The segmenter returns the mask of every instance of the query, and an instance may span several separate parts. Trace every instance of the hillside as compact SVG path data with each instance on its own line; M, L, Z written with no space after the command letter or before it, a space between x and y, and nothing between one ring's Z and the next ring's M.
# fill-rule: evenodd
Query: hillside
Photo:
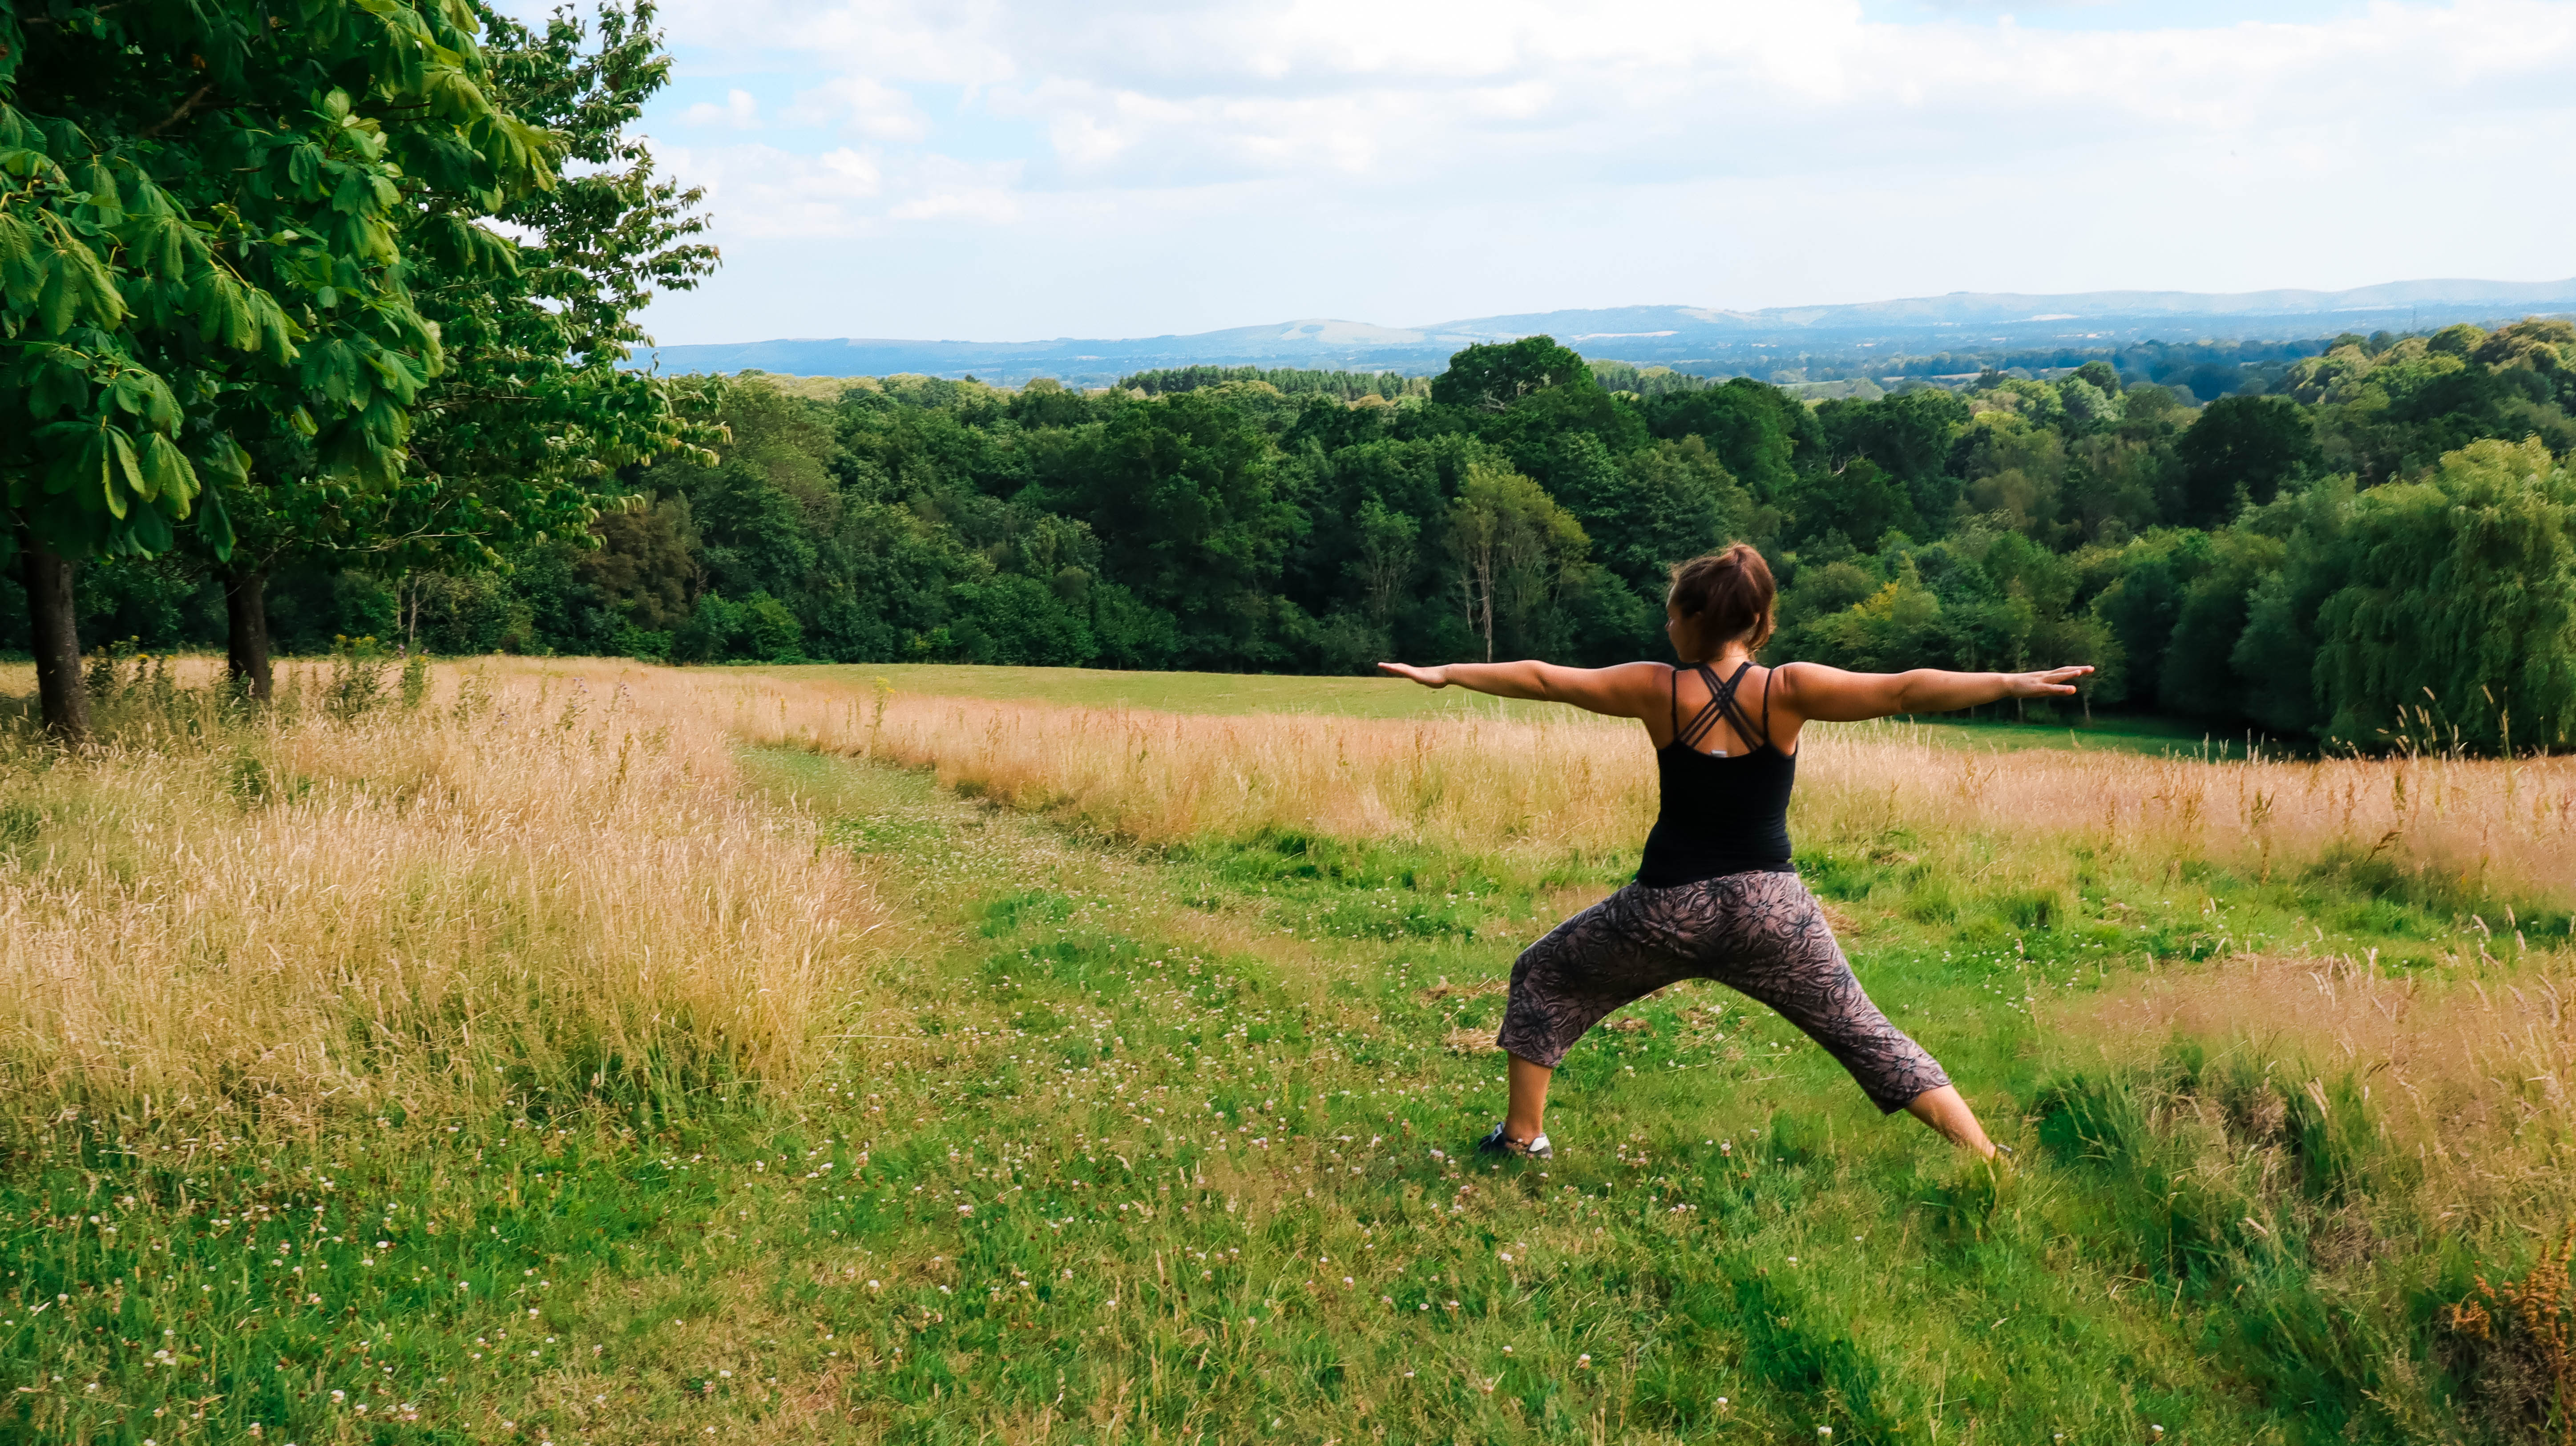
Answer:
M637 364L674 372L765 372L833 377L919 373L1014 384L1040 375L1096 387L1132 371L1191 364L1288 366L1434 373L1462 346L1544 333L1587 354L1717 374L1769 375L1784 350L1850 356L1984 347L2111 346L2148 340L2279 338L2499 321L2576 309L2576 278L2558 281L2416 280L2338 291L2278 290L2233 294L2125 290L2062 294L1977 293L1741 311L1669 304L1455 319L1406 328L1339 319L1302 319L1193 334L1119 339L1060 338L1009 342L876 338L792 339L672 346L637 352Z

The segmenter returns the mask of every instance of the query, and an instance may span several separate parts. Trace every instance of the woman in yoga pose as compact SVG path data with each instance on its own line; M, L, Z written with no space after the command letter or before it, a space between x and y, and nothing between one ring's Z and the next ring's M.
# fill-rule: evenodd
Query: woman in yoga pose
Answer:
M2019 674L1918 671L1863 675L1803 662L1765 669L1753 660L1773 630L1774 582L1758 551L1741 543L1674 568L1666 624L1681 667L1642 662L1588 670L1530 661L1423 668L1387 662L1381 668L1433 688L1455 685L1492 695L1565 702L1602 714L1640 719L1656 746L1662 803L1634 882L1557 927L1517 959L1498 1043L1510 1054L1508 1114L1478 1145L1483 1153L1548 1157L1542 1117L1550 1074L1575 1042L1609 1012L1686 977L1714 978L1771 1007L1834 1055L1884 1113L1903 1109L1960 1146L1990 1159L1997 1150L1939 1064L1868 1000L1833 937L1819 905L1795 874L1786 824L1799 733L1807 721L1846 721L1950 710L2007 698L2071 694L2086 665Z

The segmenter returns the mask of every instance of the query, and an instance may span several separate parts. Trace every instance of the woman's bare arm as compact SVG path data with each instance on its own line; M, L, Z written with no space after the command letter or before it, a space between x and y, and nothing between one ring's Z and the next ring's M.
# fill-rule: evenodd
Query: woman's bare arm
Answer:
M1671 670L1663 665L1639 662L1598 669L1573 668L1531 660L1502 663L1448 665L1428 668L1398 663L1379 663L1381 670L1434 688L1455 686L1490 695L1565 703L1610 716L1643 718L1652 707L1665 705Z
M2076 693L2075 680L2094 671L2088 664L2027 673L1964 673L1922 668L1895 674L1855 673L1815 664L1803 663L1774 670L1778 704L1801 719L1816 721L1858 721L1900 714L1944 712L2013 697L2041 697Z

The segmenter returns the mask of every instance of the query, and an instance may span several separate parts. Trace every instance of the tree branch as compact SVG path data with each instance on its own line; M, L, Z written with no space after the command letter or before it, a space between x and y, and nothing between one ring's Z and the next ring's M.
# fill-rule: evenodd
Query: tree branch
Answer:
M149 139L188 116L214 88L213 82L209 81L201 85L164 119L138 133L137 139Z

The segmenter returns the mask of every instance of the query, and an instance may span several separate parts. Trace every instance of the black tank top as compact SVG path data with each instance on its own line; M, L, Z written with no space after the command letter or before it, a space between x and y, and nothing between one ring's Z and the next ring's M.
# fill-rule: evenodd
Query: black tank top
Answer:
M1695 666L1711 698L1686 725L1678 718L1678 668L1673 673L1673 740L1658 752L1660 815L1646 842L1636 882L1651 887L1671 887L1742 871L1794 872L1786 816L1795 774L1795 760L1772 745L1767 728L1769 682L1766 678L1762 726L1757 727L1734 696L1751 664L1749 660L1721 685L1705 663ZM1750 751L1733 756L1711 756L1697 746L1722 716Z

